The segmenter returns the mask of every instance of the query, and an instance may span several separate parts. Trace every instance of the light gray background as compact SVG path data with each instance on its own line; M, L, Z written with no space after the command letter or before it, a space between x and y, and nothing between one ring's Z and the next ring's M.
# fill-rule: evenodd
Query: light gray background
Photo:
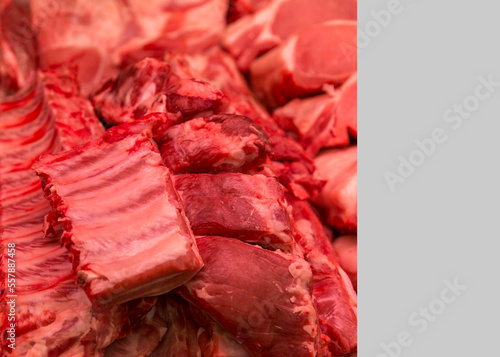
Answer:
M408 331L414 340L412 344L393 356L500 356L498 340L500 309L499 286L500 164L500 86L491 98L480 103L479 109L455 132L442 118L443 113L455 103L459 103L476 89L478 76L492 74L500 83L500 3L490 0L462 1L400 0L404 10L392 18L390 23L359 55L359 253L359 357L376 357L383 352L379 344L396 341L398 332ZM413 140L427 138L435 127L442 127L449 136L412 176L392 193L384 178L384 171L397 171L398 155L407 156L416 147ZM438 297L444 286L443 279L456 279L468 288L421 334L408 323L409 316ZM360 32L373 17L369 11L387 9L389 1L373 0L360 0L358 25Z

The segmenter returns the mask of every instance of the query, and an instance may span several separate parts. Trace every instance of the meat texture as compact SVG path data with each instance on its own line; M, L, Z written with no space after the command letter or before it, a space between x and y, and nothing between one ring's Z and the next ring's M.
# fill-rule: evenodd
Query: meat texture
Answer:
M246 15L253 13L260 9L264 7L275 0L229 0L229 6L227 16L227 22L231 23Z
M165 295L160 297L157 304L158 312L167 325L167 332L156 349L150 355L150 357L199 357L201 353L197 338L197 326L190 313L189 304L179 297L175 295Z
M357 0L276 0L263 7L256 13L242 18L229 26L223 39L223 45L237 61L240 68L244 71L248 70L253 60L261 54L281 44L293 35L308 28L313 25L332 20L357 20Z
M191 227L195 235L205 235L210 234L236 238L244 241L289 251L294 247L293 230L282 188L277 179L260 175L247 175L235 173L222 173L217 175L205 174L190 174L175 176L175 186L181 197Z
M316 157L315 162L317 169L314 174L317 179L326 181L326 184L322 190L317 196L313 197L312 202L325 209L327 221L341 233L350 233L355 234L357 231L357 146L352 146L347 148L326 150Z
M49 218L64 223L65 232L62 237L63 244L70 249L74 258L73 265L82 286L95 304L118 303L142 297L165 293L190 279L203 266L177 194L172 184L169 171L163 166L157 147L151 139L152 123L148 120L109 129L103 137L69 151L44 157L34 165L34 169L41 178L46 197L52 201L53 213Z
M105 131L104 127L95 114L92 106L88 99L81 96L79 87L76 76L76 68L73 66L63 65L56 67L51 67L42 72L43 84L46 97L55 120L56 127L60 135L61 144L63 150L67 150L99 137L103 135Z
M95 4L82 0L30 0L35 28L37 32L41 68L72 61L78 65L78 78L84 94L94 92L101 80L116 72L116 67L122 63L130 64L156 53L168 50L192 51L205 49L217 43L225 30L225 19L227 8L227 0L158 0L145 2L136 0L123 1L103 0Z
M60 145L54 121L44 97L41 84L38 80L0 103L0 184L1 190L0 203L1 213L0 228L1 234L0 278L2 286L0 297L1 345L5 356L50 355L77 355L100 356L108 344L127 331L128 319L123 306L93 307L83 290L77 284L69 259L69 252L60 246L59 234L50 234L44 239L42 229L45 215L50 211L50 204L44 199L39 179L30 168L40 155L59 151ZM7 314L11 306L6 304L15 299L16 337L16 350L8 349L9 339ZM15 290L2 289L7 286L9 259L15 260ZM8 255L8 248L15 249L14 257ZM14 299L9 295L17 295Z
M265 132L272 138L271 143L272 170L271 175L278 177L282 183L298 198L305 199L316 194L321 187L321 182L313 178L314 165L311 158L306 154L301 146L290 138L286 137L284 132L276 123L266 110L255 99L249 89L243 76L238 70L234 60L222 50L214 48L206 53L187 55L167 55L166 60L171 64L173 72L187 76L195 76L211 84L223 92L230 101L225 112L239 114L249 117L262 127Z
M270 139L257 124L250 119L242 116L226 114L194 119L182 124L176 125L169 128L163 133L159 146L164 163L173 173L193 173L244 172L257 167L265 162L270 148Z
M355 290L357 290L357 236L340 236L333 241L334 248L337 253L341 267L346 272L352 283Z
M93 98L93 103L100 116L109 124L113 125L131 122L138 119L151 112L167 112L175 115L169 116L173 124L192 117L196 115L201 116L219 113L225 106L225 95L208 84L198 80L189 78L182 78L172 73L169 65L162 61L148 58L132 65L122 72L114 80L110 80L103 85Z
M327 350L334 356L342 356L357 350L357 297L350 280L341 267L338 257L324 230L320 220L316 215L307 201L299 201L288 198L293 208L293 216L299 233L297 241L304 253L304 258L311 264L313 279L313 295L317 304L317 309L320 326L323 336L323 342Z
M134 326L129 334L125 338L117 340L107 348L104 357L143 357L148 355L157 348L158 344L165 334L167 330L167 327L164 321L159 314L156 308L154 308L149 311L147 315Z
M284 104L291 99L317 93L327 84L341 84L346 80L356 71L357 63L357 57L349 49L357 45L357 21L335 20L310 27L303 31L291 37L281 45L257 59L251 64L250 75L252 86L257 96L272 109Z
M280 252L273 252L229 238L217 237L201 237L196 240L205 264L204 268L192 279L177 291L191 303L208 314L226 331L232 335L246 348L250 355L257 357L270 356L274 357L287 356L316 356L319 349L317 318L310 289L312 274L308 263L298 257ZM232 276L228 279L228 268Z
M36 62L35 35L30 22L29 15L25 9L18 5L15 1L9 0L2 0L0 3L0 102L3 101L3 97L13 94L29 85L33 78L34 73L36 69Z

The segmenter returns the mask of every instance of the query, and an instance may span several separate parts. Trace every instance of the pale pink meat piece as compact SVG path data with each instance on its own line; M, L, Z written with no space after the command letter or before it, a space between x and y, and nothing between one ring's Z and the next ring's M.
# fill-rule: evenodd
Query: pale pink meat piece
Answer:
M335 20L313 26L291 37L281 45L255 60L252 64L250 70L250 76L252 87L259 98L272 109L282 105L291 99L317 93L327 84L341 84L346 80L356 71L357 63L357 56L347 49L356 48L357 40L357 21Z
M340 265L349 277L353 285L354 289L357 289L357 236L340 236L333 241L334 248L337 253L339 260Z
M177 290L184 298L214 319L219 325L245 347L250 355L257 357L279 357L292 356L296 357L317 356L319 349L318 319L311 292L312 273L309 264L301 258L280 252L269 251L257 246L250 245L235 239L219 237L198 237L197 244L205 264L203 269L192 279Z
M103 137L69 151L54 155L47 155L34 165L34 169L41 178L46 197L52 201L53 210L52 219L63 223L65 231L61 241L72 252L73 264L81 285L93 303L101 305L109 303L120 303L143 297L158 295L169 291L189 280L203 265L178 196L173 185L170 172L163 164L157 146L151 139L153 127L157 123L143 120L109 129Z
M240 68L244 71L248 70L253 60L261 54L280 45L293 35L304 30L313 25L332 20L356 20L357 14L357 0L277 0L271 2L252 15L246 16L231 24L228 28L223 39L223 45L237 61Z
M340 149L330 149L323 152L315 158L315 163L317 168L314 174L315 178L326 181L326 184L318 195L312 198L312 202L325 209L327 221L339 231L343 233L350 233L355 234L357 231L357 145Z

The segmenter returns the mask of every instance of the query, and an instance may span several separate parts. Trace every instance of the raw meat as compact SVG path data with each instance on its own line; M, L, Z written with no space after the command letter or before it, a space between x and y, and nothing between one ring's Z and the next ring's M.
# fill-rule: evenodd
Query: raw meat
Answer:
M80 95L80 91L76 76L76 68L65 65L57 67L52 67L42 72L43 84L46 97L55 120L56 127L60 135L61 144L64 151L87 142L103 135L105 131L104 127L95 114L91 103Z
M313 295L317 304L317 310L324 343L333 356L345 355L357 349L357 299L356 294L349 279L340 266L336 253L324 230L320 220L315 214L307 201L299 201L288 198L293 209L293 215L299 235L297 241L303 250L305 259L311 264L313 279Z
M0 0L0 102L3 101L3 97L14 93L28 86L33 78L36 67L35 35L33 31L27 11L11 0Z
M261 54L281 44L293 35L308 28L313 25L332 20L357 20L357 0L275 0L256 13L245 17L230 25L227 30L223 40L223 45L233 56L237 61L240 68L244 71L248 70L253 60ZM320 45L316 37L313 43Z
M227 20L229 24L248 14L253 13L258 10L262 8L275 0L229 0L229 6L227 16Z
M104 357L143 357L148 355L157 347L159 342L163 337L167 331L167 326L155 308L154 308L147 313L147 315L134 326L129 334L125 338L117 340L107 348Z
M344 83L340 90L339 100L337 106L337 120L341 123L346 123L350 135L357 138L357 71Z
M355 290L357 290L357 236L340 236L334 240L333 244L339 258L339 262L342 268L348 275L352 283Z
M350 55L346 49L357 46L357 25L356 21L335 20L313 26L291 37L281 45L257 59L251 64L250 75L252 86L257 96L272 109L282 105L291 99L317 93L327 84L340 84L347 79L356 71L357 61L356 56Z
M74 258L73 265L82 286L93 303L100 304L125 302L137 298L165 293L190 279L203 265L168 171L163 165L156 145L151 140L152 122L138 121L109 129L103 137L69 151L44 157L34 165L34 169L41 178L46 197L51 200L53 207L52 221L58 220L64 224L65 232L62 237L63 244L70 249Z
M228 172L244 172L259 166L265 162L270 148L270 139L257 124L250 119L242 116L226 114L194 119L182 124L176 125L169 128L164 132L159 145L164 163L173 173L194 173L205 172L209 173Z
M171 116L173 123L182 121L184 117L189 118L197 114L201 116L219 113L225 106L225 97L222 93L206 83L191 78L182 78L172 73L168 64L162 61L148 58L136 63L120 73L116 79L107 81L99 90L93 98L93 103L98 113L107 123L112 125L130 122L141 118L146 114L152 112L160 112L179 113L180 117Z
M197 357L201 356L201 351L199 346L197 333L198 329L191 315L190 311L189 304L180 297L173 295L165 295L158 299L157 307L160 315L167 325L167 331L159 345L150 355L150 357Z
M321 182L313 178L314 165L311 158L307 155L299 144L286 136L266 110L256 101L232 58L226 53L219 49L213 49L207 53L183 56L179 55L168 55L167 60L172 66L174 73L181 73L185 76L198 76L222 91L228 97L229 101L227 112L246 116L258 123L271 138L271 156L275 160L270 164L274 171L270 175L279 177L280 181L298 198L306 199L318 192L321 187Z
M357 146L353 146L348 148L338 149L331 149L323 152L314 160L317 168L314 174L315 178L326 181L326 184L322 190L317 196L313 197L312 202L325 209L327 216L327 221L339 231L343 233L350 233L355 234L357 231Z
M0 180L1 236L0 277L2 289L0 296L1 346L5 356L54 355L101 355L105 347L126 332L129 321L123 306L107 306L101 309L93 307L83 290L76 283L76 278L72 270L68 251L60 247L59 234L50 234L44 239L42 231L44 216L50 211L50 204L44 199L39 179L31 169L31 165L40 155L57 151L60 147L54 120L44 99L41 84L38 80L0 103ZM7 303L15 293L16 308L16 348L13 352L9 347L7 328L10 323L7 319ZM7 254L11 244L15 244L15 291L7 291L7 266L10 258Z
M178 290L183 297L210 316L226 331L233 335L237 341L244 345L250 355L257 357L270 356L274 357L289 356L299 357L304 356L317 356L319 347L317 317L311 293L311 282L312 274L308 263L298 257L280 252L274 252L244 243L235 239L219 237L199 237L197 241L200 252L205 263L204 267L197 275ZM228 271L232 273L228 280Z
M175 176L175 186L181 197L189 222L194 234L199 235L218 235L236 238L247 242L256 243L264 246L290 251L294 243L292 226L282 188L277 179L260 175L247 175L236 173L222 173L217 175L205 174L190 174Z
M145 2L138 0L128 0L127 4L134 15L136 24L139 30L139 35L120 48L119 55L125 65L147 57L156 57L167 50L172 50L187 53L205 50L219 42L226 27L225 19L228 6L228 0L157 0Z

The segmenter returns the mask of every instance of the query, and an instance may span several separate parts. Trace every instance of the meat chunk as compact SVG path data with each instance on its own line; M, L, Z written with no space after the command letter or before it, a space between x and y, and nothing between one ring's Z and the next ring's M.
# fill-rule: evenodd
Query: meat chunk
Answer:
M325 209L327 214L327 221L339 231L343 233L351 233L355 234L357 231L357 145L342 149L331 149L323 152L314 160L317 168L314 175L317 179L326 181L326 184L322 190L317 196L313 197L312 202Z
M247 350L250 355L258 357L269 356L275 357L286 356L316 356L319 348L317 317L311 294L311 271L308 263L298 257L279 252L273 252L232 239L220 237L201 237L196 240L205 264L204 268L191 280L179 289L179 293L191 303L208 314L225 330L234 336ZM230 268L231 275L227 276Z
M157 305L158 310L160 315L167 325L167 331L159 345L148 357L198 357L202 355L198 342L198 328L190 312L189 304L181 298L175 295L166 295L159 298Z
M80 283L95 304L118 303L142 297L165 293L190 279L203 265L168 171L163 165L157 147L150 139L152 129L149 122L139 122L110 129L103 137L70 151L44 157L34 165L34 169L41 178L47 198L52 201L54 212L53 218L59 216L65 228L62 240L72 253L74 258L73 264Z
M223 41L223 45L233 56L237 61L240 68L244 71L248 70L253 60L261 54L281 44L294 34L304 30L313 25L332 20L357 20L357 0L275 0L254 14L243 18L230 25L225 34Z
M206 172L212 173L225 172L244 172L259 166L266 161L270 143L270 139L257 124L247 117L226 114L194 119L182 124L172 126L164 132L160 144L160 149L164 163L173 173L189 173Z
M338 256L340 265L349 277L352 283L355 290L357 289L357 236L340 236L334 240L333 244Z
M294 243L292 227L282 188L276 179L260 175L248 175L233 173L222 173L217 175L203 174L192 174L175 176L175 185L181 197L190 224L194 234L201 235L212 234L235 238L265 246L289 251Z
M39 179L31 169L32 164L40 155L56 152L60 147L53 117L44 98L41 84L36 77L36 81L0 103L0 185L2 193L0 197L1 216L0 279L2 288L0 295L0 342L4 356L51 355L101 355L104 349L127 329L128 319L123 306L93 307L83 290L78 286L69 259L69 252L60 246L58 231L43 238L42 229L45 215L50 211L50 204L44 199ZM7 318L7 303L13 299L10 295L15 295L16 349L10 350L7 331L11 322ZM9 256L7 248L15 250L15 292L4 289L7 285Z
M348 277L341 267L336 253L324 230L320 220L316 215L307 201L299 201L288 198L293 208L293 216L299 233L297 240L304 253L304 257L311 265L313 277L313 295L317 304L318 318L326 347L333 356L345 355L357 350L357 296Z
M62 149L67 150L97 138L103 135L105 131L104 127L95 114L91 103L85 98L81 96L79 87L76 76L76 69L74 66L62 65L64 66L51 67L42 72L43 84L46 97L55 120L56 127L59 133Z
M357 71L346 81L340 89L339 102L338 100L336 115L337 113L337 119L339 123L346 123L350 136L357 137Z
M107 348L104 357L130 357L147 356L158 346L159 342L163 337L167 331L167 327L164 321L159 314L156 308L154 308L149 311L147 315L134 326L129 334L125 338L117 340Z
M186 75L192 75L199 76L222 91L229 100L229 105L225 111L246 116L258 123L268 135L273 138L271 142L271 152L273 175L278 177L282 183L298 197L305 199L316 194L321 187L321 183L312 177L314 166L311 158L306 154L301 146L290 138L286 137L284 132L276 123L266 110L256 101L248 87L244 78L238 70L234 61L227 53L216 48L205 53L182 56L178 55L170 55L166 58L176 73L182 72Z
M281 45L254 61L250 69L250 76L253 89L259 98L271 108L275 108L284 104L291 99L319 92L325 83L336 84L341 84L356 71L357 61L356 55L346 50L352 47L356 49L357 33L357 26L356 21L346 21L336 20L313 26L291 37Z
M182 121L183 117L189 118L197 114L202 116L217 113L224 109L225 99L223 94L208 84L194 79L182 78L172 73L169 65L162 61L148 58L136 63L120 73L118 77L105 83L93 98L93 103L96 109L106 122L112 125L130 122L141 118L149 112L159 112L179 113L179 117L173 117L173 122Z

